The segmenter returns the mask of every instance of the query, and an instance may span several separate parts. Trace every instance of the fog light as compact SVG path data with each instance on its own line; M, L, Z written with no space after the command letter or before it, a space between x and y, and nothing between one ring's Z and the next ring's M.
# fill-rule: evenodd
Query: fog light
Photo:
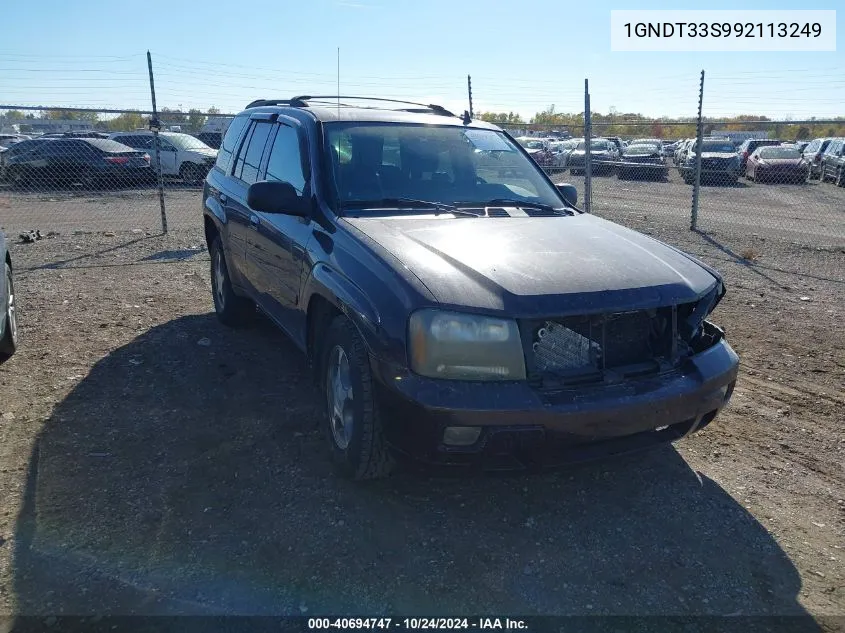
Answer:
M443 439L444 444L454 446L468 446L474 444L478 439L482 429L478 427L452 426L445 428Z

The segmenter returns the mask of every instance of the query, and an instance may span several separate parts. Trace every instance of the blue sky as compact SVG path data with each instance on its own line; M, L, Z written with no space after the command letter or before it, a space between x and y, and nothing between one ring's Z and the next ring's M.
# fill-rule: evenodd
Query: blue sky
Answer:
M542 0L491 3L472 0L310 0L305 2L205 0L200 3L39 0L37 6L8 0L0 10L6 28L0 46L0 103L149 108L145 52L152 51L159 106L209 108L237 111L253 98L336 93L337 47L341 47L341 93L435 101L460 111L466 108L466 74L472 73L475 110L515 110L527 117L553 103L558 111L583 111L583 78L590 78L593 110L673 116L695 115L699 70L706 69L705 114L714 116L750 113L789 118L845 116L845 54L838 52L765 53L615 53L610 51L610 9L671 9L704 7L683 2L583 3ZM794 2L749 2L710 0L707 9L837 9L842 1ZM845 9L837 14L837 32L842 33Z

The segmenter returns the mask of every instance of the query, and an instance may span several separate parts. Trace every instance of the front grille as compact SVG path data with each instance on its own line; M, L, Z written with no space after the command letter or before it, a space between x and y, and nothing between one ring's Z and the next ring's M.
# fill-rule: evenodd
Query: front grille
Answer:
M531 345L525 356L530 379L543 381L550 380L555 383L601 382L612 377L622 377L659 372L673 367L678 347L678 312L676 308L667 307L651 310L567 317L550 320L522 322L523 334Z

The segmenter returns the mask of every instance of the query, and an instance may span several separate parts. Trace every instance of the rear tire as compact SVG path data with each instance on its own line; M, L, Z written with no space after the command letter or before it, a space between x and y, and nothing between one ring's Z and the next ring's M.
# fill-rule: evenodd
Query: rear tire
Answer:
M220 236L218 235L214 240L210 249L211 261L211 271L212 291L216 315L221 322L230 327L239 327L247 325L253 320L255 313L255 304L250 300L234 293Z
M395 468L395 460L384 438L380 408L377 401L375 385L370 368L368 352L356 328L347 317L341 315L334 318L322 338L320 384L325 400L325 419L324 428L335 467L342 476L354 480L378 479L388 476Z
M4 262L4 270L6 278L6 312L4 316L4 333L2 339L0 339L0 363L5 362L16 352L18 339L17 332L16 309L14 287L11 268L8 263Z

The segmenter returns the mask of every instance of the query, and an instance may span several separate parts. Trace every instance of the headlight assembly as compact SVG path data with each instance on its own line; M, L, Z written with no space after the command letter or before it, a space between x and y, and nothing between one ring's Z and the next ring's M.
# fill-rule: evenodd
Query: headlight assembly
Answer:
M523 380L526 375L525 364L519 330L515 321L477 315L428 309L412 313L409 323L409 356L412 370L419 375L437 378L464 380Z

